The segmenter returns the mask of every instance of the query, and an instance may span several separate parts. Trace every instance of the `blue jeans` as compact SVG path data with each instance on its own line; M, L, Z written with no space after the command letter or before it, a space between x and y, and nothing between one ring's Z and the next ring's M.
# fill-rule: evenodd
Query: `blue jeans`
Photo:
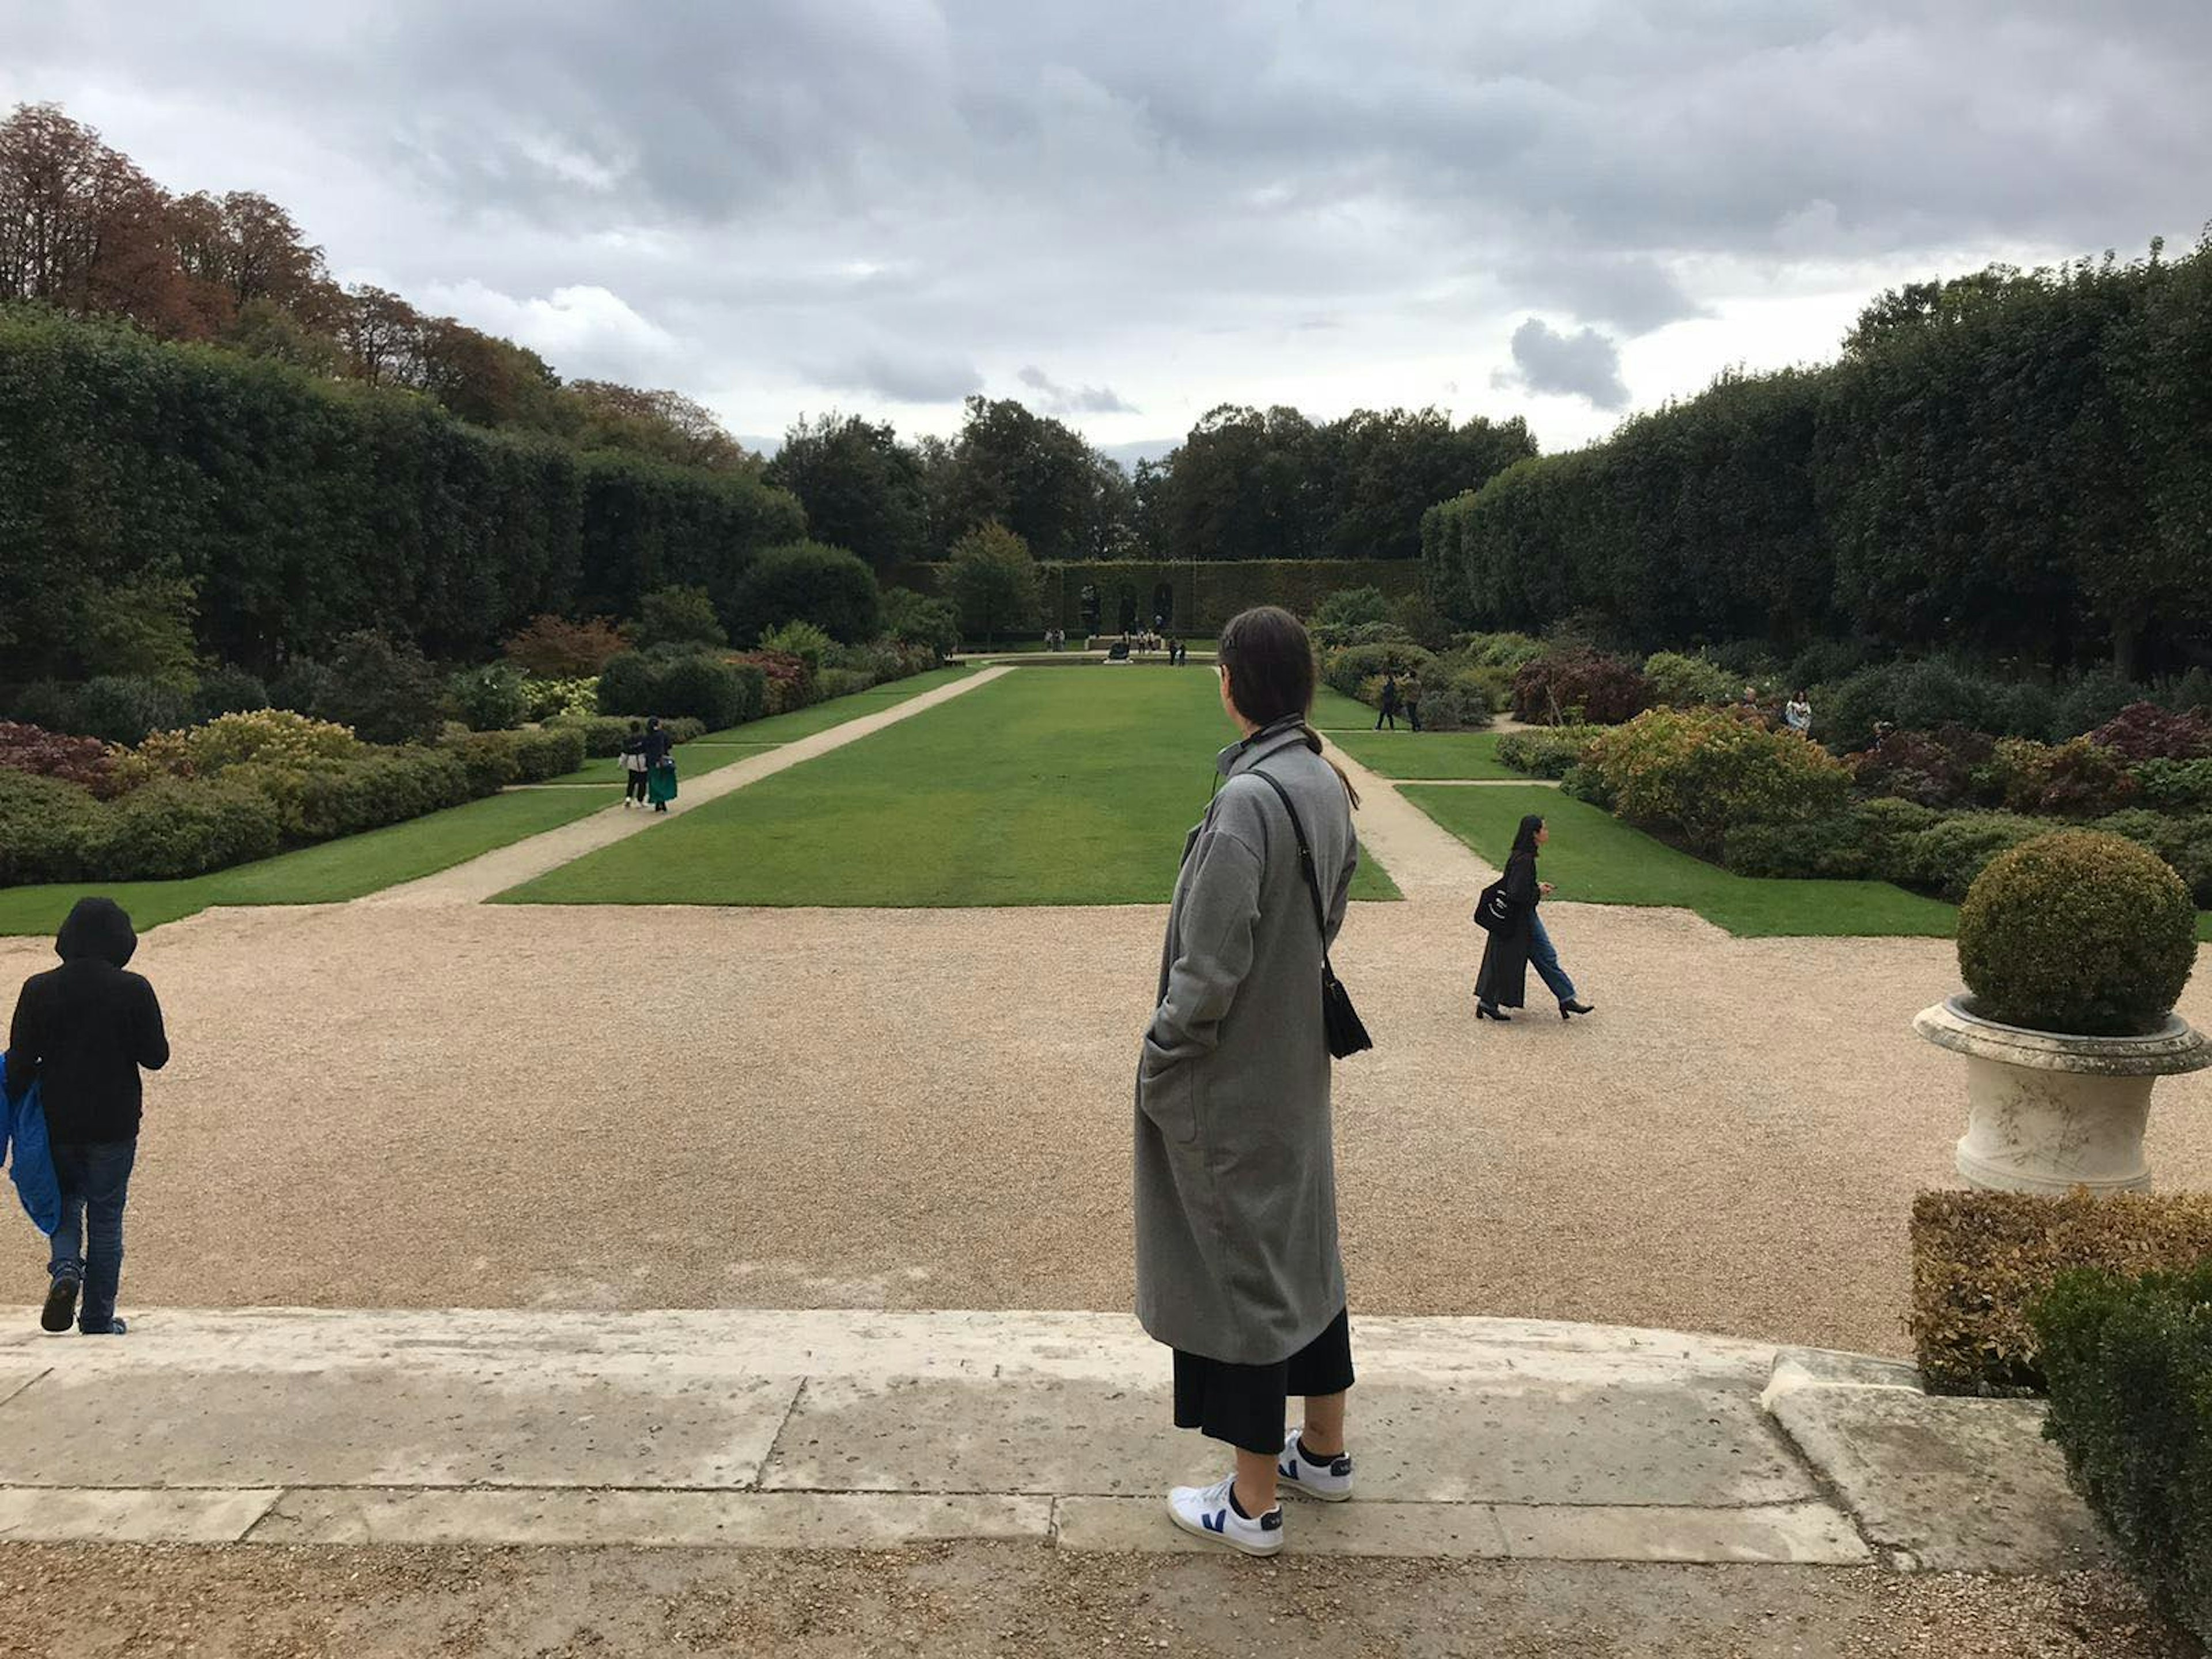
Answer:
M135 1164L136 1139L121 1141L52 1145L52 1153L61 1194L62 1220L52 1240L50 1273L58 1276L65 1272L81 1277L83 1285L78 1322L81 1332L105 1333L113 1318L123 1256L123 1221L129 1181Z
M1544 982L1560 1003L1577 1000L1575 987L1561 966L1556 951L1539 912L1532 912L1530 918L1531 931L1528 946L1528 960Z

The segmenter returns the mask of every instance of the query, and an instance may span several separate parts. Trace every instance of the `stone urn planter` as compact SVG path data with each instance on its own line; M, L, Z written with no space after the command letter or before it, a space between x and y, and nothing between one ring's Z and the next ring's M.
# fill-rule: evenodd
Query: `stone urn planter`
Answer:
M1969 990L1921 1012L1913 1024L1923 1039L1966 1058L1969 1124L1954 1155L1958 1172L1973 1187L2036 1194L2062 1194L2079 1186L2096 1194L2147 1188L2152 1182L2143 1143L2156 1079L2212 1066L2212 1043L2172 1012L2197 960L2196 912L2190 891L2171 868L2149 850L2111 834L2076 830L2048 834L1999 855L1974 882L1959 913L1959 961Z
M2148 1188L2152 1179L2143 1145L2156 1079L2212 1066L2212 1043L2186 1022L2169 1013L2162 1028L2146 1036L2099 1036L2035 1030L1983 1018L1970 996L1959 995L1922 1011L1913 1026L1924 1039L1966 1058L1969 1124L1955 1151L1955 1167L1970 1185L1997 1190L2061 1194L2078 1186L2096 1194Z

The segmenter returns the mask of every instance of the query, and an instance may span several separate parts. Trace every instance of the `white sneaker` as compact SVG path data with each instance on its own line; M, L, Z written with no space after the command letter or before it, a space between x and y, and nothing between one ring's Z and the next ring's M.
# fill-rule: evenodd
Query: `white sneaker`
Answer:
M1223 1544L1251 1556L1270 1556L1281 1550L1284 1536L1281 1505L1253 1520L1239 1515L1231 1501L1234 1474L1210 1487L1174 1487L1168 1497L1168 1510L1174 1522L1183 1530L1208 1541Z
M1324 1462L1315 1462L1303 1453L1300 1439L1302 1429L1291 1430L1279 1462L1278 1475L1279 1484L1312 1498L1331 1503L1346 1501L1353 1495L1353 1462L1347 1454Z

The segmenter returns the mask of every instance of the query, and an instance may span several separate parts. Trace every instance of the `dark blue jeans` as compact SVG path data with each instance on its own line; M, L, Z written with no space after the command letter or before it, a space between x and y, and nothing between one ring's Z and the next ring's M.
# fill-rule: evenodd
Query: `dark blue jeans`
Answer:
M51 1274L71 1273L83 1280L78 1322L80 1330L92 1334L106 1331L113 1317L124 1253L123 1224L128 1184L135 1164L136 1139L123 1141L52 1145L52 1152L62 1200L62 1221L52 1241Z

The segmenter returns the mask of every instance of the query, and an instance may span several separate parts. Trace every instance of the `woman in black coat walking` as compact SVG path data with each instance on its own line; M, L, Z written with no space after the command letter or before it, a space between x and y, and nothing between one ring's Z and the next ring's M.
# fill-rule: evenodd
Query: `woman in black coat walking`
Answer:
M1526 971L1531 963L1557 999L1562 1019L1594 1012L1593 1006L1579 1001L1571 979L1565 973L1537 908L1541 900L1554 890L1536 877L1538 851L1548 839L1548 828L1540 814L1523 817L1498 889L1510 914L1492 928L1476 983L1477 1018L1510 1023L1501 1006L1524 1006Z

